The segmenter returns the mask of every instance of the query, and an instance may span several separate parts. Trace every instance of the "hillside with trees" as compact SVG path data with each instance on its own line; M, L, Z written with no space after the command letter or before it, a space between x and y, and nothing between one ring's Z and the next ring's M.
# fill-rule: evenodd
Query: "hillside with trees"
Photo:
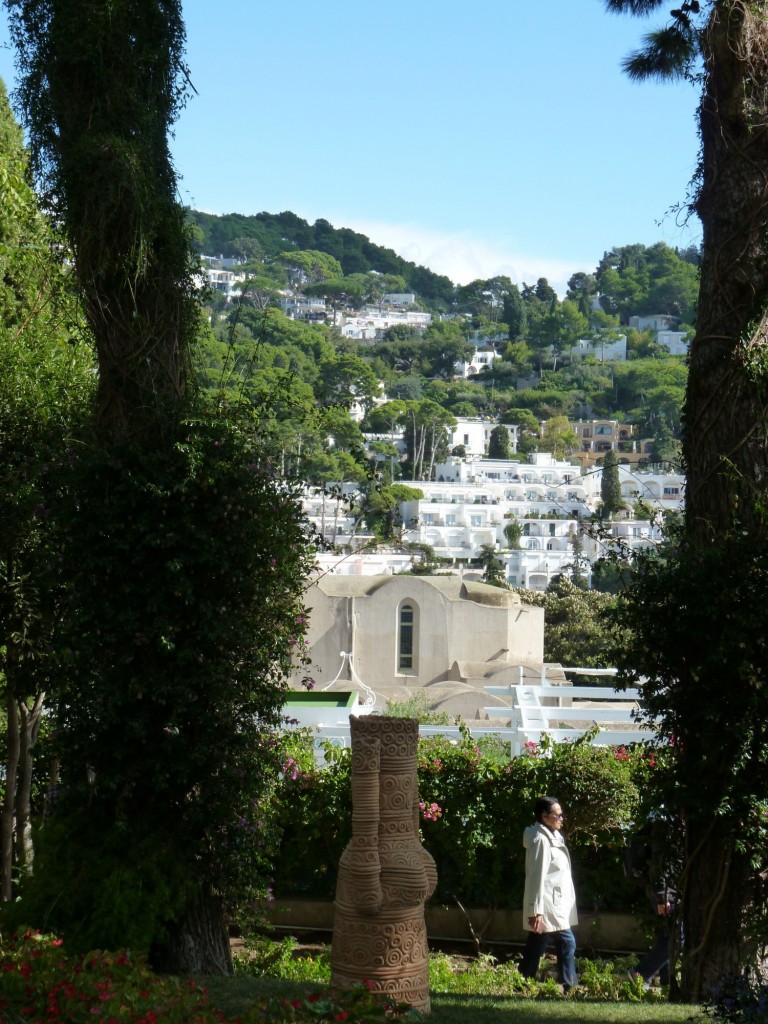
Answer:
M683 357L671 356L658 344L654 330L629 327L629 318L652 313L689 332L697 291L697 250L676 251L665 244L619 246L606 251L595 271L574 273L562 300L545 278L519 286L503 275L458 286L371 243L365 236L318 221L312 226L291 213L217 216L190 211L200 249L240 260L233 269L245 277L238 300L228 302L216 291L208 296L209 331L198 358L200 382L256 410L281 472L317 483L342 478L362 482L377 462L407 478L427 472L449 452L448 428L456 417L483 416L520 427L520 453L545 450L566 458L576 441L568 427L569 419L611 418L636 425L636 436L652 439L660 461L674 461L678 455L687 371ZM382 310L387 292L414 292L413 308L432 315L427 326L398 323L365 342L342 334L344 320ZM409 455L401 464L392 451L366 452L363 432L393 435L404 428ZM325 300L316 318L290 319L280 307L285 295ZM456 364L469 360L478 347L494 354L485 369L465 379L456 376ZM608 359L612 346L626 337L626 360ZM349 411L362 405L366 415L362 422L351 419ZM390 401L379 410L375 402L385 396Z
M234 213L220 216L189 209L188 215L194 226L194 246L201 252L245 259L271 261L287 250L315 250L329 254L337 260L345 277L375 273L401 277L408 289L416 292L427 303L435 308L448 307L453 297L454 287L450 279L401 258L393 250L374 244L364 235L347 228L336 229L327 220L319 219L312 225L289 211L276 214L260 213L251 217Z

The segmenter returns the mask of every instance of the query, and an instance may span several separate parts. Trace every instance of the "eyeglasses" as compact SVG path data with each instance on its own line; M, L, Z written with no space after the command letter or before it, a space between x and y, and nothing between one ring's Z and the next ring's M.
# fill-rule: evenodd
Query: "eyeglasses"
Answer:
M549 812L548 816L554 817L561 820L564 819L564 815L562 812L556 814L552 812Z

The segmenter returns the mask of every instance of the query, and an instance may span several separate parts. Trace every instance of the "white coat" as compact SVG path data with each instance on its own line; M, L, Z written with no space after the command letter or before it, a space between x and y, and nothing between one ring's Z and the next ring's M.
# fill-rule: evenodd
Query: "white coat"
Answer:
M525 829L523 837L523 844L526 850L526 864L523 909L523 928L528 931L532 930L527 918L542 914L545 933L569 928L578 923L575 892L572 880L569 852L560 833L552 831L539 822Z

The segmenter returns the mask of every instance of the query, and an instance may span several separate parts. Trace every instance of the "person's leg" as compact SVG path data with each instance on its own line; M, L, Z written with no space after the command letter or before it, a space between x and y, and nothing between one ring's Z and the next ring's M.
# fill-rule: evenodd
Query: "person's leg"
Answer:
M564 929L553 934L557 957L558 976L566 991L578 984L578 978L575 965L576 940L572 929Z
M535 979L538 970L540 959L546 950L550 938L550 934L544 933L537 933L530 931L527 935L527 940L520 968L521 974L526 978L531 978Z
M669 959L669 935L667 925L665 921L656 931L654 946L641 958L636 970L643 978L645 982L649 982L654 976L665 968Z

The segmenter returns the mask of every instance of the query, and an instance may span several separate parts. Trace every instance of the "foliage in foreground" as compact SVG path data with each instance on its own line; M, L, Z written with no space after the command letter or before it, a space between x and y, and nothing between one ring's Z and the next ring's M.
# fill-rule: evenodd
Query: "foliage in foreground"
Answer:
M469 995L512 996L535 999L563 998L562 987L555 981L555 965L552 957L542 961L542 980L525 979L520 973L516 960L504 961L486 953L472 958L432 952L429 959L429 987L431 993L448 993ZM235 956L236 974L328 985L331 977L330 949L326 946L311 950L301 950L294 938L286 937L279 941L261 937L246 942L243 952ZM637 958L632 955L611 960L579 959L580 986L569 994L569 999L640 1002L661 1002L664 992L658 988L645 990L640 982L628 980L627 970L636 964Z
M704 1012L709 1020L718 1024L768 1024L768 982L747 974L737 978L731 979L719 987L704 1006Z
M365 986L342 992L310 993L294 999L273 998L252 1004L245 1013L227 1018L211 1004L206 990L194 981L153 974L143 958L124 951L113 953L96 950L74 960L63 951L61 940L29 931L8 942L0 952L0 1020L16 1024L44 1020L53 1024L220 1024L226 1020L239 1024L275 1024L292 1021L298 1024L350 1021L361 1024L395 1018L418 1019L407 1007L377 995Z
M130 447L83 451L72 468L80 501L70 512L62 560L68 570L70 602L64 616L57 685L50 696L57 728L54 753L60 758L62 784L52 811L40 832L35 872L21 888L21 900L4 908L5 924L52 928L63 933L72 949L129 947L146 953L176 931L168 927L200 890L212 893L230 914L259 896L270 870L266 856L275 837L264 808L283 763L274 730L280 721L285 677L295 664L306 624L300 595L309 559L303 520L293 490L275 485L270 467L243 428L204 416L188 424L171 451L148 454Z
M686 823L683 847L683 923L687 934L695 934L700 941L684 950L684 968L704 997L710 989L752 962L761 962L768 935L768 894L764 881L768 863L768 730L766 726L766 624L763 599L768 585L768 542L755 532L741 529L718 533L718 543L701 546L682 542L668 561L643 555L633 587L618 602L619 623L632 625L631 639L616 655L622 682L631 686L643 681L644 713L656 717L664 734L673 738L669 771L660 776L665 806L679 809Z

